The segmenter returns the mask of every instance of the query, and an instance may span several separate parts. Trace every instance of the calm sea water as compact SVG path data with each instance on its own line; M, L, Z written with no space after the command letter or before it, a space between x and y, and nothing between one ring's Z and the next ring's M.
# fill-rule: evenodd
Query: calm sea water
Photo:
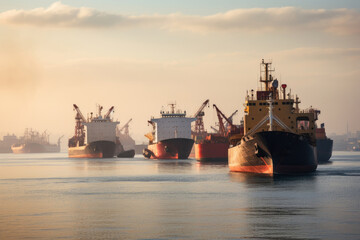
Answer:
M223 164L201 164L193 160L146 160L141 156L137 156L133 159L68 159L66 153L50 154L28 154L20 155L0 154L0 239L129 239L307 239L360 239L360 153L334 152L331 164L320 165L316 173L304 176L270 177L239 173L230 173L227 166Z

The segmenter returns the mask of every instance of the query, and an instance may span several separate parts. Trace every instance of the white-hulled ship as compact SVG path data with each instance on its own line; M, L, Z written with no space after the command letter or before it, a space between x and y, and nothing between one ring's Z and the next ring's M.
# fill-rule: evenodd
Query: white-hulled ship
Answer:
M116 134L116 127L119 122L111 120L110 116L114 108L112 106L104 116L101 113L103 106L98 106L98 113L94 118L92 112L88 119L85 118L76 104L73 104L74 108L77 112L75 119L76 120L75 133L73 137L69 139L69 147L68 151L69 157L74 158L110 158L115 156L117 147L122 149L121 143L117 141Z
M195 118L190 118L186 117L186 113L179 110L175 111L175 104L171 104L171 111L161 111L161 118L151 118L149 122L153 127L153 131L145 135L149 140L148 147L144 149L143 154L146 158L159 159L186 159L188 158L194 143L194 141L191 137L191 123L197 119Z

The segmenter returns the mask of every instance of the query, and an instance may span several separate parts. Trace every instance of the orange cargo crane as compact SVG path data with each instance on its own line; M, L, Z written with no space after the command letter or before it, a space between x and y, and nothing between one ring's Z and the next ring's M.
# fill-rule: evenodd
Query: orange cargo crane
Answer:
M76 104L73 104L74 110L76 110L77 113L75 117L76 122L75 129L75 133L73 141L76 146L77 142L80 146L84 144L85 135L83 122L87 122L87 121L81 112L79 108Z
M236 126L232 124L232 121L223 114L215 104L213 104L213 106L216 110L219 122L219 131L220 135L224 136L224 137L229 135L229 131L226 131L225 124L224 126L223 119L224 119L231 128L230 131L232 132L236 130Z
M209 99L207 99L201 106L198 110L193 116L195 119L196 117L195 127L193 132L197 135L198 135L205 132L203 118L204 114L205 115L203 111L207 104L209 108Z

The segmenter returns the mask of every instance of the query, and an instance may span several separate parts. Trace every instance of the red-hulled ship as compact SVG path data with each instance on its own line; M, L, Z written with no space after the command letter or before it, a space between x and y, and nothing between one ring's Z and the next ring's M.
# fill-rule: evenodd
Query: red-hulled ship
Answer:
M190 153L193 146L194 141L191 137L191 122L196 120L193 118L187 118L186 113L179 110L175 112L175 104L171 104L171 111L161 111L161 118L152 118L149 122L153 127L153 131L145 135L149 140L148 147L143 150L144 157L154 159L187 159Z
M232 120L233 116L238 112L236 111L228 118L221 112L214 103L214 108L216 109L219 122L219 130L215 133L208 134L206 137L195 142L195 156L196 160L201 161L212 161L217 162L228 161L229 136L243 132L243 128L241 126L237 126L233 125ZM223 122L224 118L226 122L225 126Z
M333 144L333 140L327 137L326 134L325 130L324 123L322 123L320 128L316 128L316 142L317 158L319 163L328 163L332 155Z
M227 161L228 159L228 154L229 142L227 138L222 136L218 134L209 134L206 138L201 141L197 143L195 143L195 156L196 160L201 161Z
M286 84L281 85L282 91L278 91L278 81L272 78L270 66L272 64L263 60L261 64L262 69L261 73L260 82L264 83L264 88L256 92L256 100L252 89L251 95L247 94L244 124L244 135L242 138L230 137L230 147L228 153L229 167L231 171L248 172L271 174L305 173L315 171L317 167L315 129L315 123L319 111L312 109L304 110L300 111L298 107L298 98L294 99L290 94L286 95Z
M120 122L115 122L111 120L110 115L115 107L111 107L108 111L104 116L101 113L103 107L98 105L98 114L94 118L92 112L90 118L86 119L83 115L78 107L74 104L74 108L77 112L75 119L76 120L75 133L73 137L69 139L69 143L68 154L70 158L112 158L116 153L116 149L121 149L118 151L124 151L121 144L116 137L116 125Z

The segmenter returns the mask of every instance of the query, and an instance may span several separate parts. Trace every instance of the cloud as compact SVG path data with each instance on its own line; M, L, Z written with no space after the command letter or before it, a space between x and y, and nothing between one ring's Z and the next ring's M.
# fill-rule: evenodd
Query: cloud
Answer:
M360 48L320 48L315 47L311 48L301 48L289 49L272 53L272 55L280 57L289 58L294 58L294 57L298 58L298 57L306 59L317 59L321 58L325 59L338 58L336 59L343 58L347 58L354 59L352 58L360 59Z
M213 32L225 32L223 31L254 33L290 31L317 31L340 35L356 35L360 33L360 11L351 9L304 9L292 7L268 8L237 9L225 12L207 16L187 15L182 14L152 15L130 15L114 14L96 10L91 8L83 7L78 8L65 5L60 2L56 2L47 8L38 8L30 10L11 10L0 13L0 24L23 25L42 27L86 28L135 27L145 27L169 30L170 31L187 31L204 33Z

